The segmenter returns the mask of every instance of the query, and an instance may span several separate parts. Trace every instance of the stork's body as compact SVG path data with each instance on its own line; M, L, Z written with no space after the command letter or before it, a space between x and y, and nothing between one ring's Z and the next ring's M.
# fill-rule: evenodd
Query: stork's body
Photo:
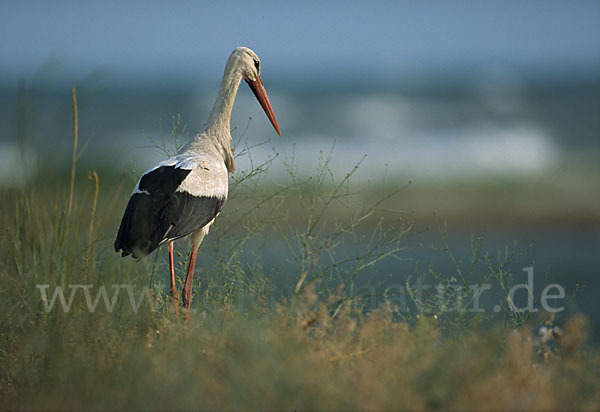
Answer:
M171 283L171 297L176 297L173 260L173 240L192 234L192 249L182 296L184 306L189 307L191 303L191 292L194 269L198 248L215 218L220 212L227 198L228 190L228 176L235 170L230 133L230 116L239 85L242 78L249 84L279 135L279 128L261 80L259 59L252 50L239 46L232 53L227 62L217 99L209 118L208 127L189 142L174 156L162 162L142 175L129 200L115 242L115 251L122 251L123 256L131 255L138 259L150 253L164 243L168 242Z

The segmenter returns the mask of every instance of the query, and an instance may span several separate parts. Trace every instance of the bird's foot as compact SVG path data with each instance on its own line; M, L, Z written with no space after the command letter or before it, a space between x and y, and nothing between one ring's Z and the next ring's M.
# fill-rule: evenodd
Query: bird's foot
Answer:
M183 307L189 310L191 306L191 296L187 297L189 296L185 295L186 294L182 295L182 303Z
M179 302L179 297L176 290L172 288L170 291L170 299L171 299L174 304L175 302L175 304Z
M182 297L182 303L183 307L189 310L191 306L192 300L192 292L191 288L184 288L182 292L181 299Z

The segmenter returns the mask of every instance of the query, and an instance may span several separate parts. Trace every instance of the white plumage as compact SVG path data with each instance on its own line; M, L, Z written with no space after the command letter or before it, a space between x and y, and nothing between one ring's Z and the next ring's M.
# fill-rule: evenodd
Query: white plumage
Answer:
M260 77L260 61L253 51L244 47L237 47L228 59L217 99L209 117L208 127L189 142L174 156L166 160L144 173L136 185L128 202L115 242L115 250L125 256L129 255L140 258L150 253L163 243L168 242L171 279L171 297L176 298L173 261L173 240L192 234L192 250L182 297L184 305L189 308L192 296L191 291L194 268L198 247L225 203L228 192L228 175L236 170L231 145L230 123L231 111L241 79L246 81L256 96L276 131L280 134L279 127Z

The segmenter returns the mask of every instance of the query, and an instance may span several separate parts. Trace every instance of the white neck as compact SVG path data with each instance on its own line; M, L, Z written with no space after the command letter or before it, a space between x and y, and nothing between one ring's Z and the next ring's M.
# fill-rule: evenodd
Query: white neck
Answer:
M220 139L225 138L230 145L230 122L231 114L236 95L242 78L241 70L239 70L235 61L229 61L225 69L218 95L208 120L208 130L215 132L214 135Z

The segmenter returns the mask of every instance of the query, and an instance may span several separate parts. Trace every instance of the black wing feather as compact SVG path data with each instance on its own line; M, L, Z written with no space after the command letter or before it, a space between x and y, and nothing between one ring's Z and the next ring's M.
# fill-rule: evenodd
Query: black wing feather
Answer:
M174 166L162 166L148 173L141 178L139 185L139 189L148 193L135 193L129 200L117 236L114 247L116 251L122 250L122 256L132 255L137 258L145 256L153 251L166 240L175 240L203 227L215 217L221 210L226 198L195 196L189 193L176 190L191 171L187 169L181 169Z
M161 213L162 223L163 227L167 227L166 238L171 239L175 239L183 237L204 226L212 220L221 210L224 204L225 199L216 197L200 197L192 195L186 192L176 192L172 197L168 204L162 209Z

